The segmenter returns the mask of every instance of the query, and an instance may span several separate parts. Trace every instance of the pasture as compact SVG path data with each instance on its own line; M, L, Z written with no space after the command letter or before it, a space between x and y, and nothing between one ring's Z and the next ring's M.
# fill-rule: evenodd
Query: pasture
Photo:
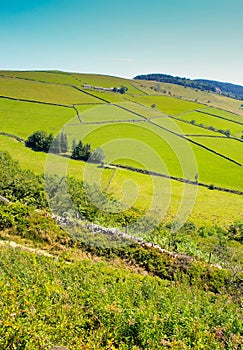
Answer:
M4 78L0 76L0 95L3 96L14 97L12 98L21 99L32 100L57 104L69 105L81 103L95 103L100 101L93 97L73 88L69 86L62 85L56 84L48 84L39 82L24 80L9 78Z
M90 180L95 182L100 178L102 188L127 204L131 203L137 208L143 211L158 209L158 203L162 204L162 208L165 212L165 221L170 222L177 216L181 203L184 203L183 208L185 215L189 214L188 219L194 222L199 226L208 225L225 225L233 222L242 217L243 197L229 193L214 191L201 187L197 187L162 178L157 178L121 169L100 169L94 165L93 171L89 169L88 175L99 175ZM9 152L13 159L17 160L22 168L31 170L36 174L42 175L45 170L45 166L47 159L47 154L40 152L35 152L15 140L5 136L0 136L0 150L4 150ZM81 180L87 178L84 171L87 164L80 161L69 160L67 171L69 175ZM49 161L53 162L53 168L58 172L63 173L67 164L67 160L62 157L54 155L50 155ZM190 197L194 198L196 192L195 204L190 203Z
M77 140L81 139L86 143L90 143L94 148L98 147L102 147L106 155L107 162L114 162L146 169L162 173L168 173L173 176L182 177L193 181L198 171L199 174L199 181L209 184L236 189L243 189L243 185L241 180L243 173L242 168L201 147L161 129L154 125L147 123L114 123L102 125L93 125L67 126L65 130L70 141L74 138ZM216 142L221 139L216 138L212 141ZM200 143L200 139L195 140Z
M198 112L192 112L190 113L186 113L180 116L181 119L185 120L190 122L190 121L194 120L197 125L202 124L206 127L213 127L218 130L220 129L225 131L229 129L231 136L235 136L236 137L241 135L243 131L243 122L242 125L238 124L233 121L228 121L211 115Z
M187 101L197 102L210 107L215 107L226 110L230 111L239 115L243 116L243 110L240 109L241 101L226 97L212 92L202 91L195 89L181 86L175 84L161 83L154 81L140 80L136 80L139 84L141 89L142 89L151 95L164 95L168 96L170 93L170 96L181 99ZM156 87L157 91L154 90ZM163 92L166 91L166 94Z
M0 99L0 131L16 135L25 139L34 131L41 130L55 134L64 128L68 136L70 152L73 138L90 143L93 149L100 146L105 151L106 161L149 170L194 181L197 174L199 182L243 191L242 176L242 168L202 147L204 146L242 163L242 143L233 139L223 138L221 134L175 119L167 117L166 113L188 121L200 115L199 123L225 129L230 129L232 133L239 134L242 126L234 122L241 122L241 117L220 109L207 107L199 103L191 102L160 94L147 96L139 90L144 83L112 77L84 74L71 75L59 72L1 72L12 76L58 83L54 84L42 83L19 79L1 78L1 93L17 98L35 99L45 102L67 104L71 108L44 104ZM181 183L160 178L154 179L149 176L120 169L99 169L94 165L91 166L90 179L95 179L97 170L102 188L129 205L133 204L139 209L156 211L160 205L166 212L166 218L172 218L178 210L184 187ZM242 204L241 196L199 188L197 198L190 218L196 222L231 221L235 218L240 217ZM0 149L9 151L12 156L19 161L22 166L41 174L45 170L46 155L29 149L22 144L8 137L0 136ZM80 161L68 160L55 155L50 155L54 171L61 171L66 165L68 174L79 179L85 178L86 164ZM65 85L70 83L80 87L82 82L105 87L126 85L129 90L125 95L103 92L87 91L112 103L105 103L95 97ZM229 121L194 111L198 109L233 120ZM196 145L172 133L186 136L200 145ZM194 191L195 186L189 185L187 192ZM72 104L76 105L80 118L78 116ZM145 89L150 90L150 81ZM150 208L155 195L156 200ZM122 195L124 189L127 196ZM156 108L150 108L154 103Z
M49 133L51 132L54 134L60 130L63 126L65 124L76 115L74 109L57 106L53 106L49 105L32 103L5 99L0 99L0 130L9 133L14 134L21 137L25 139L32 133L38 130L43 130Z

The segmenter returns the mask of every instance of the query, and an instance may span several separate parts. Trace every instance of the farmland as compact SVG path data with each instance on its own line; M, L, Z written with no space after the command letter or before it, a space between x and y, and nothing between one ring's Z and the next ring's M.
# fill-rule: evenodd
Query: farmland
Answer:
M120 78L97 75L54 72L3 72L1 74L1 95L20 100L0 99L0 131L18 136L25 139L34 131L41 130L55 134L64 129L68 137L70 151L73 138L90 143L93 148L102 147L106 155L106 161L127 166L131 166L194 181L197 174L199 182L236 190L242 190L242 168L222 156L225 156L242 164L242 143L231 138L227 138L218 132L198 125L202 123L206 126L213 126L217 129L230 129L232 136L240 136L241 129L241 116L216 108L208 107L197 102L191 102L158 92L157 96L151 95L151 82L132 81ZM191 218L197 222L213 223L216 217L218 222L226 223L241 216L242 197L235 195L199 188ZM128 204L133 203L137 208L147 210L154 195L153 183L148 176L121 169L102 169L101 176L103 189L114 194L117 199L122 198L122 184L130 178L137 186L128 187L127 193L131 192L131 198L127 198ZM0 149L9 151L15 159L18 159L24 168L29 168L38 173L43 173L46 157L43 153L34 152L15 140L4 136L0 136ZM172 191L167 218L172 218L177 211L185 184L173 181ZM107 92L100 92L89 89L81 91L83 84L107 87L127 85L128 89L126 94ZM84 175L85 163L70 160L68 164L68 173L77 178L82 179ZM162 178L156 180L158 192L168 197L170 181ZM61 157L52 155L57 164L62 164ZM137 187L139 194L137 199L133 188ZM194 89L183 89L189 98L189 92ZM210 202L210 212L207 211L207 202ZM218 118L209 114L218 115L226 119ZM197 125L189 123L194 118ZM32 103L33 100L44 103ZM230 203L226 208L225 202ZM171 86L176 89L181 87ZM156 201L156 207L160 201Z

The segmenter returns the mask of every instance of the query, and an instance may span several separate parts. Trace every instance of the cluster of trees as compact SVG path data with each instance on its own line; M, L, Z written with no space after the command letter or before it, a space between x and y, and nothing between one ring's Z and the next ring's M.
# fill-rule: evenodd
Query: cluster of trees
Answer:
M185 87L189 87L197 89L215 92L219 91L223 95L237 99L243 100L243 86L233 84L216 81L201 79L196 79L192 80L188 78L176 77L169 75L157 73L152 73L154 74L140 75L137 76L133 79L145 80L149 80L180 85Z
M26 146L31 148L36 151L49 152L49 151L56 154L61 153L66 153L68 150L68 142L66 134L63 132L59 134L54 138L53 134L52 133L48 134L44 131L37 131L30 135L25 143Z
M37 131L30 135L25 143L26 146L31 148L36 151L48 152L53 142L53 138L54 139L52 132L48 135L45 131Z
M121 88L114 87L113 90L113 92L118 92L122 94L123 94L128 91L128 88L124 86L119 87Z
M48 134L44 131L37 131L30 135L25 143L27 147L29 147L36 151L49 152L56 154L67 153L69 149L68 141L66 133L63 131L54 138L52 134ZM76 145L76 141L77 140L73 139L72 146L72 151L71 158L73 159L93 162L94 163L101 163L105 160L105 155L102 149L98 148L93 151L90 144L83 144L81 140Z
M104 161L105 157L105 155L102 149L100 148L98 148L93 151L92 152L91 145L89 144L83 144L81 140L79 141L77 145L75 145L76 143L75 139L73 142L73 149L72 153L71 158L77 160L89 161L95 163L101 163Z

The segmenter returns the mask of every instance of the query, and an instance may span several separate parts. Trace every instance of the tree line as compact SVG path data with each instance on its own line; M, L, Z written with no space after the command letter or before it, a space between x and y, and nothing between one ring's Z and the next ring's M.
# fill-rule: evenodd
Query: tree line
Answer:
M56 154L67 153L69 149L67 134L63 130L61 133L57 134L55 138L52 133L48 134L44 131L36 131L28 137L25 143L26 146L36 151L46 152L50 152ZM101 163L105 160L105 155L102 149L98 147L93 151L90 144L84 144L80 139L77 144L76 139L73 139L72 144L72 149L71 158L77 160L89 161L95 163Z

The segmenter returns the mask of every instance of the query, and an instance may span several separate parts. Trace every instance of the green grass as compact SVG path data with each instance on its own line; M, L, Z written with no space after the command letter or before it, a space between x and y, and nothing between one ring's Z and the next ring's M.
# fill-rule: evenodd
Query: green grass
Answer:
M237 114L243 116L243 111L240 109L241 101L223 96L218 94L199 90L190 88L185 88L182 86L171 84L148 81L137 80L137 82L142 89L152 95L164 95L163 90L166 89L166 95L171 94L171 96L175 97L189 101L196 101L203 104L207 105L210 107L215 107L227 110ZM161 92L154 91L151 87L157 87L160 86Z
M97 91L90 89L86 89L83 91L86 91L92 94L93 95L105 100L109 102L110 103L124 102L125 100L125 96L119 93L109 92ZM101 101L100 101L101 103L103 102Z
M153 208L162 204L163 208L167 209L167 205L170 204L166 213L165 220L170 221L175 217L180 205L183 195L184 184L177 182L159 178L152 178L148 176L124 170L117 170L114 177L114 170L107 169L97 173L101 178L101 183L104 189L113 194L120 200L122 199L128 203L133 202L136 207L142 210L148 210L155 196ZM195 204L191 213L189 219L199 225L209 224L210 225L217 223L219 225L228 224L240 218L242 214L243 197L234 195L229 193L224 193L203 188L198 188ZM45 171L46 154L39 152L35 152L26 147L22 144L8 137L0 136L0 150L5 150L9 152L13 159L18 160L22 168L32 170L37 174L41 174ZM70 160L68 166L68 174L82 180L84 177L83 172L86 163ZM50 159L53 163L53 167L58 173L58 169L65 169L66 161L61 157L52 155ZM190 208L190 198L194 198L196 188L192 185L191 189L192 193L190 194L190 187L188 184L187 189L188 195L185 196L185 200L186 208ZM134 187L125 189L123 187L127 182L128 178L131 184L132 182ZM112 176L112 181L107 189L107 186ZM128 194L123 198L124 191ZM96 171L88 173L95 175ZM136 190L139 195L136 197Z
M207 127L213 126L214 128L219 129L225 130L230 130L231 135L233 136L237 136L242 134L243 130L243 125L238 124L209 115L203 114L205 113L195 112L191 112L193 113L189 113L181 115L180 118L190 122L191 120L195 120L196 124L202 124ZM211 110L206 110L210 113Z
M74 76L80 80L80 85L87 84L94 86L107 87L105 88L116 87L121 87L122 85L127 87L128 89L128 94L139 94L143 95L143 92L139 91L133 81L127 79L116 77L103 75L93 74L80 74L74 73L73 76Z
M210 138L201 137L199 138L190 137L190 139L192 139L214 150L219 153L232 159L242 164L243 164L243 142L240 142L234 139L228 138L218 138L216 143L214 139Z
M241 180L242 174L242 168L204 149L185 140L147 123L141 124L122 123L122 124L95 125L67 126L66 131L70 139L74 138L78 139L82 139L96 147L101 146L105 152L107 161L121 163L151 170L172 175L194 180L196 173L198 172L200 181L208 184L212 183L219 186L237 189L243 189Z
M107 105L96 106L91 109L87 110L83 110L85 111L81 112L80 106L76 106L81 113L81 117L83 122L99 122L106 121L127 120L143 120L143 118L141 118L118 107L109 104Z
M0 95L17 98L51 103L64 104L68 105L78 103L95 103L99 101L96 98L83 93L69 86L55 85L29 81L0 77Z
M2 293L1 304L1 334L0 347L6 349L12 347L29 350L48 348L55 345L64 345L71 349L108 349L117 348L125 350L150 349L158 349L164 346L179 350L195 347L199 349L224 349L226 342L232 349L242 342L242 313L239 304L227 294L223 293L217 295L181 284L170 283L155 277L139 275L128 271L123 268L116 268L104 262L94 262L85 260L68 265L43 256L9 248L1 248L1 289Z
M214 108L204 108L202 110L208 113L211 113L231 120L237 122L243 123L243 116L235 114L236 113L231 113L231 112L220 109Z
M138 97L134 100L145 105L150 106L154 104L156 105L156 109L166 114L174 115L182 113L189 111L192 111L196 109L203 108L203 105L193 102L189 102L172 97L164 96L145 96L141 97Z
M217 136L221 136L219 134L209 130L181 121L172 118L166 117L162 117L158 118L153 118L152 121L154 123L165 128L166 128L179 134L186 135L200 135ZM216 141L214 140L214 142L218 142Z
M0 74L6 76L21 78L32 79L47 82L51 82L61 84L68 84L75 85L76 81L73 77L68 74L61 72L42 71L0 71Z
M43 130L47 132L51 132L54 134L62 129L63 126L75 116L75 112L74 109L55 106L45 105L25 102L9 100L5 99L0 99L0 130L6 132L14 134L21 137L26 138L32 133L38 130Z

